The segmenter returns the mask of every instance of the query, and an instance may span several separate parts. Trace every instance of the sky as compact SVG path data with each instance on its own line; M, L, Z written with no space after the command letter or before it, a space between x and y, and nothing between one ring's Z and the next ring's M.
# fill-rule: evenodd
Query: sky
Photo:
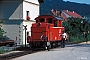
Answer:
M62 0L65 1L69 1L73 2L82 3L90 4L90 0Z

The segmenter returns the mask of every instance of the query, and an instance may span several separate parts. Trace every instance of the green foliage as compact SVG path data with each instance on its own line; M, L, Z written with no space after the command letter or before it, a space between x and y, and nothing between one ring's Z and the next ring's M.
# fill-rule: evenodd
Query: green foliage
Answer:
M90 22L89 24L88 20L77 18L68 18L68 21L66 23L64 20L63 25L64 26L66 31L68 34L70 38L70 41L76 42L77 41L84 41L85 40L84 35L84 33L90 34L87 32L90 32ZM89 40L89 37L88 38Z
M0 30L0 37L2 37L5 32L1 27Z
M11 51L13 50L7 49L7 51L3 45L1 48L0 46L0 54L3 54Z
M88 39L90 42L90 32L88 35Z
M6 32L2 29L2 25L0 25L0 37L3 37L3 34ZM0 24L4 23L2 22L4 21L0 20Z

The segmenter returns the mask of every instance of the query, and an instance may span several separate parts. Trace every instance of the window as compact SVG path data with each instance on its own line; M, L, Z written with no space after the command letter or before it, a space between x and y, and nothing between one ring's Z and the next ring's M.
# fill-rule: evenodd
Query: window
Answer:
M27 11L27 16L29 16L29 11Z
M48 23L52 23L52 18L48 18Z
M44 18L40 18L40 22L44 22L46 20Z
M38 20L36 20L36 23L38 23Z
M26 19L29 20L30 20L29 13L29 11L26 11Z
M54 27L57 27L57 20L54 20Z

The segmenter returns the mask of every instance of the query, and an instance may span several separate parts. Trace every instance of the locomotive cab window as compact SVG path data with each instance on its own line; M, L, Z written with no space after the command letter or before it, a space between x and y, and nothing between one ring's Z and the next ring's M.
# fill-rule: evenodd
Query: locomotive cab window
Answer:
M36 23L38 23L38 20L36 20Z
M39 22L40 21L41 22L45 22L45 19L44 18L40 18Z
M57 27L57 20L54 20L54 27Z
M48 23L52 23L52 18L48 18Z

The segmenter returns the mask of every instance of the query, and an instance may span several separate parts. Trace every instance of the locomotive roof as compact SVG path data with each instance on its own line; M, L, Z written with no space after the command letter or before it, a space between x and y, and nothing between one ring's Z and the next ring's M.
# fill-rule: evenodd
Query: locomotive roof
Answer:
M38 18L47 17L51 17L58 20L62 20L62 18L57 17L50 15L42 15L35 18L36 21Z
M56 17L54 17L58 20L62 20L62 18Z

